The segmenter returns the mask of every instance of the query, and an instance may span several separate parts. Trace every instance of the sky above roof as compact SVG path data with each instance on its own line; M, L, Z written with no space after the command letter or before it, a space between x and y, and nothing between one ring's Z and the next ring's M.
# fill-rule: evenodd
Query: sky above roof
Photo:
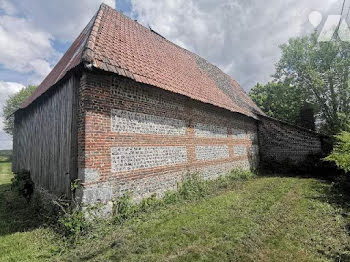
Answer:
M315 10L320 11L325 19L328 14L339 14L342 6L343 0L271 0L267 1L255 0L132 0L81 0L77 1L67 0L0 0L0 114L7 97L29 84L39 84L50 71L97 10L102 1L113 7L142 24L151 28L173 42L203 57L223 70L237 80L247 92L258 82L267 83L274 71L274 65L280 57L279 45L287 42L290 37L296 37L309 33L314 30L308 19L310 13ZM0 116L0 149L7 149L12 147L12 139L3 132L2 118ZM350 0L346 0L346 12L350 7Z

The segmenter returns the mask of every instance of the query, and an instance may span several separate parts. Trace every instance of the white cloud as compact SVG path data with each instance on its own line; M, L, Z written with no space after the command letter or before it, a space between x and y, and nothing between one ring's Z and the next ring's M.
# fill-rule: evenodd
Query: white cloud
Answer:
M1 111L2 113L2 108L5 102L10 95L14 94L23 88L25 86L19 83L12 82L8 82L0 81L0 95L1 93L0 100L0 105Z
M219 0L215 1L207 0L196 1L192 0L170 0L166 1L144 0L131 0L134 15L138 21L146 26L150 25L153 29L170 40L202 56L217 65L238 80L246 91L252 88L258 81L265 82L269 80L271 75L274 71L274 64L278 61L280 53L279 45L287 42L289 38L301 35L307 32L311 32L313 28L308 21L308 16L311 11L316 10L327 12L334 1L305 0L288 0L284 1L276 0L265 1L257 0L242 1L238 0ZM334 3L338 8L340 0Z
M10 0L0 0L0 63L4 68L16 71L19 74L28 74L26 84L39 84L48 73L62 55L54 48L53 41L66 42L72 42L78 35L97 11L100 4L103 2L115 8L115 0L81 0L77 1L67 0ZM0 78L0 114L2 111L2 107L8 96L22 87L20 83L3 82ZM2 120L0 116L0 149L6 148L12 145L11 138L3 132Z
M0 8L4 13L0 18L0 62L5 68L17 71L21 73L32 73L28 80L35 81L34 84L39 84L42 79L48 74L57 61L61 54L54 49L53 44L53 40L72 42L77 37L79 33L85 26L97 10L102 1L100 0L83 0L79 1L63 0L48 1L44 0L12 0L12 2L5 0L0 0ZM108 4L115 7L115 0L104 0Z
M15 6L10 2L6 0L0 0L0 9L5 10L3 11L9 15L15 15L17 12Z
M268 1L254 0L216 0L129 0L132 2L133 16L145 25L149 25L155 30L177 44L197 53L217 65L238 80L247 91L258 81L267 82L274 70L274 65L278 60L280 52L278 46L286 42L288 38L301 35L314 29L308 22L308 14L313 10L322 11L324 19L330 7L334 7L332 14L339 14L342 0L328 0L324 1L314 0L272 0ZM29 75L26 83L39 83L43 78L56 63L61 54L54 49L53 41L64 42L72 42L98 9L100 3L104 2L113 7L117 4L115 0L81 0L77 1L67 0L0 0L0 64L5 67ZM4 82L0 81L0 99L7 96L11 90L16 89L16 85Z
M29 63L31 67L34 70L39 73L39 74L44 76L48 74L51 70L50 64L46 61L41 59L35 59Z
M26 16L36 28L39 28L44 31L48 32L56 38L65 41L72 41L81 31L92 17L97 11L100 4L103 2L115 8L116 2L115 0L81 0L77 1L67 0L25 0L27 1L19 0L12 0L18 10L18 12Z
M30 25L27 19L4 15L0 17L0 63L9 69L24 73L34 73L42 78L50 71L50 64L46 61L51 61L59 55L54 49L51 44L52 36L48 33L39 30Z
M19 83L12 82L8 82L0 81L0 116L3 116L2 109L5 103L9 96L14 94L23 88L25 86ZM1 120L0 129L2 126L2 122Z

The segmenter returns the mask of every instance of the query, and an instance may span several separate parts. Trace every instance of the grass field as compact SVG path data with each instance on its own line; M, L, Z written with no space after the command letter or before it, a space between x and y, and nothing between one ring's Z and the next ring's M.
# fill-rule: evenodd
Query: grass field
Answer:
M3 161L2 162L0 158L0 185L4 185L6 188L11 182L11 177L12 179L11 170L11 163L9 162Z
M143 213L119 225L104 223L94 229L74 244L70 244L50 228L45 226L33 215L25 201L21 200L12 192L8 191L10 178L9 163L0 163L0 234L0 261L280 261L350 261L349 211L344 201L339 200L341 192L335 193L331 184L310 178L262 177L242 182L237 182L233 189L226 190L199 200L171 204L165 207L160 207L155 210Z
M58 245L55 244L55 238L58 237L50 228L41 228L40 216L34 214L28 204L24 199L19 197L16 193L11 191L10 183L13 176L11 172L11 162L0 162L0 261L36 261L45 260L50 261L56 250Z

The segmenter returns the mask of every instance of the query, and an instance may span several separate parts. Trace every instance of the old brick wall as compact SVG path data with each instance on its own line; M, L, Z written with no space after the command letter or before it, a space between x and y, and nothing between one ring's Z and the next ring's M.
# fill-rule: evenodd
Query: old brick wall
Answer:
M84 202L106 201L127 191L132 191L136 199L148 196L154 193L161 194L170 189L174 189L179 181L186 172L198 172L205 178L213 178L226 173L236 167L248 169L256 167L258 162L257 127L256 121L245 116L192 100L186 97L146 85L137 83L129 79L97 72L88 72L83 74L79 95L80 99L78 127L79 133L79 177L83 180L85 188L82 198Z
M311 154L318 154L322 152L322 136L314 132L294 126L266 117L261 117L258 127L258 136L260 152L260 161L264 166L268 166L270 162L272 163L282 163L287 161L290 164L296 164L304 161Z

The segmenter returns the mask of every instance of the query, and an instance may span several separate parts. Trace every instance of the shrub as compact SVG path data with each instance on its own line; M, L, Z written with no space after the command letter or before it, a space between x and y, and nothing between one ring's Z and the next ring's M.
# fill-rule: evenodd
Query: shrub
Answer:
M58 197L49 193L45 190L41 189L36 200L37 206L37 211L43 216L45 216L48 223L56 232L62 235L72 242L76 241L79 237L87 233L91 226L92 221L95 219L93 212L92 207L85 207L81 206L79 201L77 201L75 193L81 186L80 180L77 179L71 182L70 191L71 189L71 199L64 196Z
M141 211L146 211L159 204L159 202L160 202L155 193L150 196L150 197L142 199L142 200L139 205L140 212Z
M30 173L30 172L25 170L21 170L21 171L14 174L14 178L12 178L12 184L11 188L14 190L18 191L19 195L25 198L29 204L31 199L34 192L34 183L31 178Z
M84 213L80 207L73 207L70 203L65 206L65 207L60 203L61 209L63 211L59 213L58 218L58 226L59 232L66 236L66 237L71 238L75 241L81 235L87 230L89 224Z
M85 234L90 228L92 223L96 218L96 210L97 206L82 207L80 203L76 198L76 190L81 188L81 179L77 179L72 181L70 187L71 195L71 199L60 198L53 203L59 207L58 218L57 220L59 232L64 234L64 235L72 240L77 240L80 236Z
M42 188L39 186L35 187L34 183L31 178L30 171L22 170L19 172L15 173L12 182L11 189L18 192L18 194L26 199L30 205L30 209L36 221L51 227L55 231L73 242L90 229L91 223L94 218L93 216L89 216L91 211L90 206L84 209L75 198L75 192L81 185L79 180L76 180L71 183L71 193L72 198L59 197Z
M138 210L138 205L133 202L132 198L131 193L127 192L121 196L116 199L113 206L114 207L113 212L114 218L114 222L116 222L120 223L125 220L133 216Z
M346 172L350 172L350 132L343 131L338 135L335 136L335 137L337 141L332 152L329 156L324 159L327 161L333 161L340 168Z
M243 170L235 169L230 172L230 173L227 177L228 179L232 181L241 180L247 180L252 178L256 175L255 174L249 171Z
M184 179L184 180L180 186L179 185L178 193L184 200L197 199L201 198L207 195L208 189L208 181L206 181L200 178L199 174L188 174Z
M74 199L60 198L53 201L53 207L56 211L55 213L51 213L51 224L54 230L61 235L65 237L74 244L80 237L88 234L93 228L96 225L103 220L102 212L103 204L98 204L83 206L77 201Z

